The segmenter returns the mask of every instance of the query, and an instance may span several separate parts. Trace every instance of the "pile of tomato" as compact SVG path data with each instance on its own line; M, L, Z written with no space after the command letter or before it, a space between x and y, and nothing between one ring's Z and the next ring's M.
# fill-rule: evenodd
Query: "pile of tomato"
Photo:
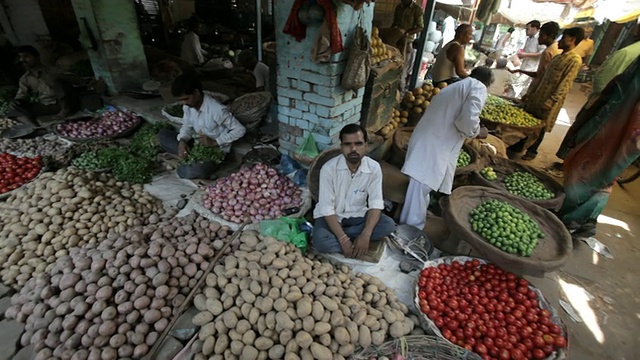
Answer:
M545 359L557 349L567 347L567 339L563 336L561 327L552 322L550 310L540 308L536 292L530 289L528 281L491 264L482 264L477 259L464 262L453 262L423 269L418 280L418 296L420 309L435 324L446 339L455 344L479 354L483 359L511 360L532 359Z
M19 157L6 153L0 153L0 194L16 189L25 183L36 177L42 168L42 158L39 156L33 158L25 157Z

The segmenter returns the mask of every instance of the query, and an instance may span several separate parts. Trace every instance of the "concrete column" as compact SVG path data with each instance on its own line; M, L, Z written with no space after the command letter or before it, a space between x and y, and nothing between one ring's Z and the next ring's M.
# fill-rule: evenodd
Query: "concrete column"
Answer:
M134 4L132 0L72 0L72 2L81 33L81 41L88 52L95 75L104 79L111 93L129 89L140 89L143 82L149 79L148 69L143 47L140 36ZM91 48L91 37L95 38L95 47Z
M293 37L282 32L294 0L279 0L275 5L277 56L277 87L278 117L280 132L280 153L292 155L304 140L308 133L312 134L320 150L324 150L337 142L338 133L344 125L359 122L364 88L357 91L346 91L340 85L341 76L345 68L347 51L359 20L359 13L350 6L340 2L336 2L336 10L339 26L342 34L345 51L332 56L329 63L317 64L311 60L311 50L318 34L319 25L308 26L305 39L298 43ZM373 4L365 5L362 11L362 24L370 36L374 8Z

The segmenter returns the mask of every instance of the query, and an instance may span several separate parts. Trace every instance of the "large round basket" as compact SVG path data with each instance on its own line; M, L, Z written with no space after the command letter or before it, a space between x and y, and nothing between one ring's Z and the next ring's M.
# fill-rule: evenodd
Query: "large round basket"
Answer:
M389 158L389 162L399 168L401 168L404 164L408 147L409 141L415 128L416 127L400 127L394 132L393 137L392 151Z
M572 241L571 236L561 221L551 212L541 207L497 189L477 186L464 186L454 190L446 200L442 202L444 218L453 235L469 244L480 256L516 274L539 274L555 270L563 266L572 254ZM538 224L545 237L539 241L530 257L523 257L505 252L491 244L471 229L469 212L490 199L506 202L527 214Z
M511 160L500 158L492 158L486 166L492 167L497 176L496 180L489 181L476 171L471 174L470 181L471 185L479 185L494 188L509 193L504 182L505 178L517 171L532 173L539 181L541 181L548 190L554 193L554 198L545 200L543 199L538 200L534 199L530 199L514 195L520 198L550 210L557 211L561 208L565 197L564 189L557 181L550 176L533 168L516 162Z
M265 91L263 92L249 93L241 96L236 99L229 105L229 109L234 116L246 127L250 130L252 126L254 127L258 125L261 119L267 114L271 100L271 94Z
M389 158L389 162L399 168L403 167L406 157L410 139L416 127L404 127L396 129L393 136L393 144L392 146L393 150ZM471 156L471 160L468 166L455 169L456 175L470 173L476 170L480 165L481 158L478 152L472 147L467 144L463 144L462 148Z
M397 354L401 354L406 359L460 360L481 360L482 358L476 354L470 351L454 345L442 338L429 335L411 335L387 342L379 346L372 345L351 356L350 360L368 360L372 358L380 358L384 356L390 359Z
M182 117L174 116L168 113L167 109L173 106L182 104L182 102L175 102L170 104L163 107L161 111L162 115L164 116L172 122L177 123L182 123ZM225 105L229 100L229 96L221 93L208 91L209 90L204 90L204 93L212 97L216 100Z
M328 161L337 156L343 152L338 148L332 148L326 150L317 156L310 165L309 170L307 176L307 183L313 200L318 202L319 187L319 183L320 171L323 165Z
M425 330L434 334L444 343L461 351L465 350L452 343L443 336L439 329L431 319L426 314L419 310L420 308L418 293L419 292L418 279L416 280L414 300L416 306L422 323L422 326ZM530 285L529 289L533 290L536 294L538 303L541 308L551 311L551 321L561 328L561 333L568 341L569 337L567 328L561 319L558 313L553 307L545 298L540 290ZM451 264L455 262L465 263L472 260L477 260L482 264L488 264L486 260L462 256L451 256L447 257L443 257L425 262L423 269L427 268L436 267L441 264ZM569 348L568 342L566 347L555 351L548 357L544 360L562 360L568 358ZM476 356L478 354L470 353ZM442 359L438 357L433 359ZM470 357L464 359L473 359Z

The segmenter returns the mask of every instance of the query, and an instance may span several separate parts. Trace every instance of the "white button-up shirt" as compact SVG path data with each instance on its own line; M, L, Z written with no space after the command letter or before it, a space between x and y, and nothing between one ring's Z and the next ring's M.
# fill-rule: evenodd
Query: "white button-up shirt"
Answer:
M538 44L538 35L537 35L527 37L523 50L524 53L536 53L541 54L546 48L546 46ZM529 71L536 71L537 69L540 58L540 56L535 57L528 57L523 59L520 68L521 69Z
M318 203L314 210L314 218L316 219L327 216L336 215L339 222L347 218L364 217L369 209L384 209L382 190L382 173L380 165L374 160L364 155L359 167L353 176L348 167L346 159L343 155L339 155L324 164L320 172Z
M178 141L191 139L196 135L204 135L211 139L215 140L223 151L228 153L231 149L231 143L244 136L246 129L231 113L227 107L217 101L209 95L204 94L203 102L199 110L185 105L183 107L184 114L183 119L183 123L177 138Z
M181 58L186 61L193 65L199 65L205 62L205 59L204 55L207 53L202 49L198 34L191 31L186 34L183 41L181 45Z

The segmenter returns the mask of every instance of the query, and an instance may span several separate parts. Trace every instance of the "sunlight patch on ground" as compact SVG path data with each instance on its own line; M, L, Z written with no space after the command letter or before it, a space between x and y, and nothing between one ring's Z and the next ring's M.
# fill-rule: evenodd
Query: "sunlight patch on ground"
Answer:
M603 344L605 340L604 334L598 322L597 316L589 304L592 296L580 286L566 282L562 279L557 280L561 288L569 302L581 317L584 323L597 341L601 344Z
M625 222L614 218L612 218L602 214L598 216L597 221L598 223L605 224L613 226L621 227L623 229L627 231L630 231L629 225Z
M556 125L564 126L569 127L571 126L571 120L567 111L566 108L562 108L556 120Z

